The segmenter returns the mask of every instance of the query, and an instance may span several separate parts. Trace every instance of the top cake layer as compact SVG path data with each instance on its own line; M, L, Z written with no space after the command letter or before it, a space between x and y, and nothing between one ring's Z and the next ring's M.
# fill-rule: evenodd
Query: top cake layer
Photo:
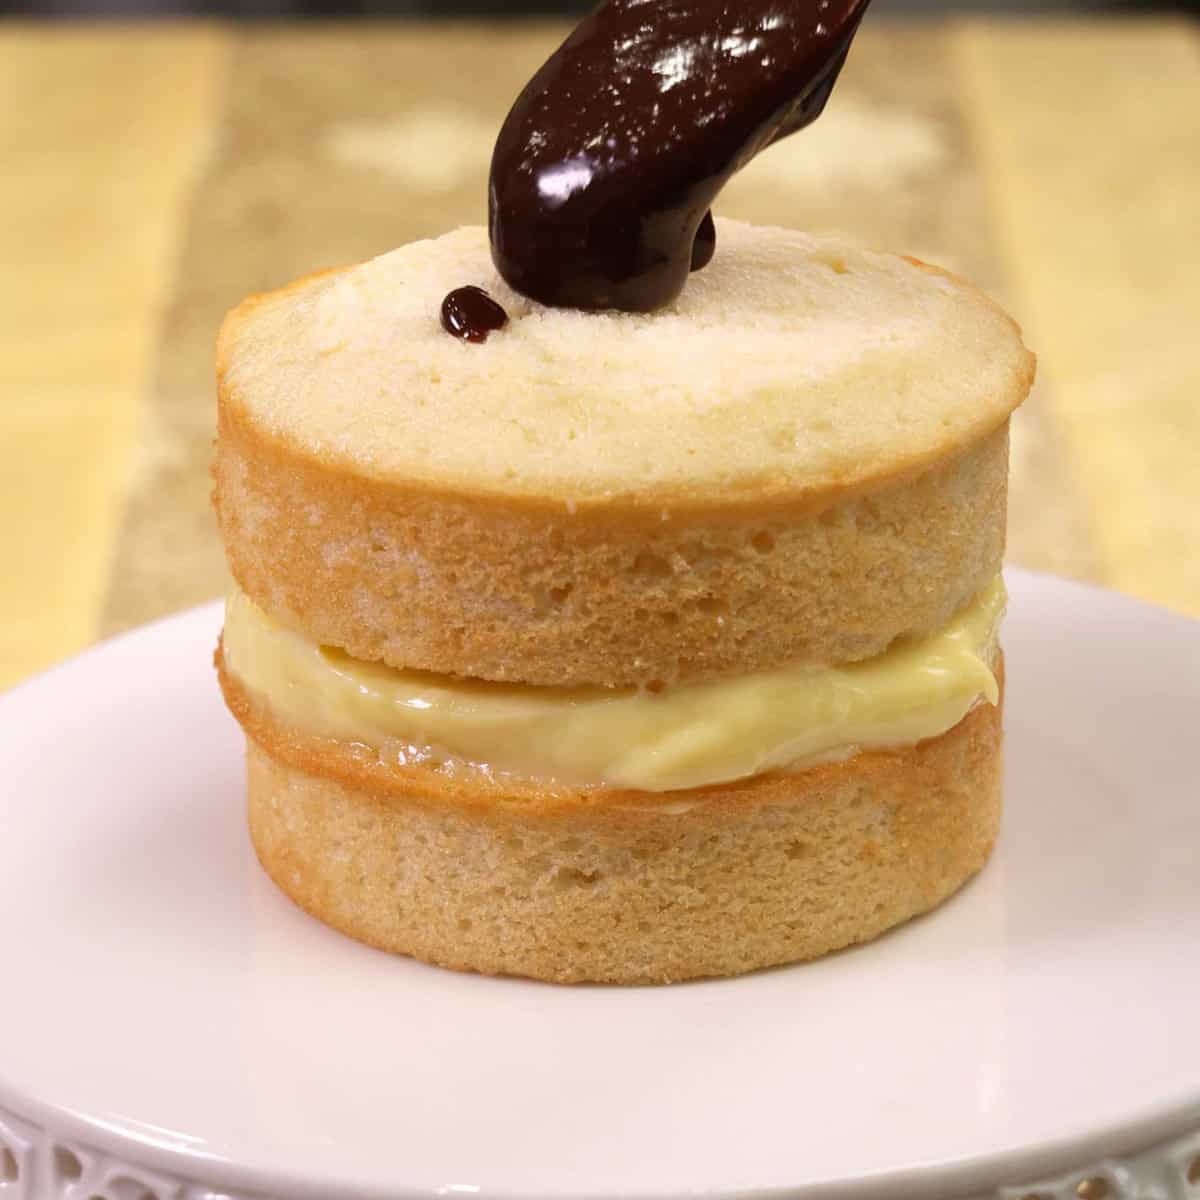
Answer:
M348 270L316 277L243 303L223 328L217 361L224 394L262 433L327 465L367 478L477 496L512 496L590 503L712 504L714 500L783 500L906 474L981 438L1003 422L1027 392L1033 366L1014 323L984 296L941 271L796 232L721 221L715 260L692 278L676 303L652 314L588 313L543 307L508 289L491 264L485 230L473 227L410 245ZM463 284L481 285L506 308L511 323L480 347L446 335L438 322L442 297Z

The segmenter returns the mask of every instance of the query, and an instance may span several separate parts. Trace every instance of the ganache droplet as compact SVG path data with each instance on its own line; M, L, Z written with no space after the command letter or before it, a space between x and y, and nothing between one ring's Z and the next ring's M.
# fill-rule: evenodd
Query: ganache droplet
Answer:
M441 322L444 329L454 336L466 341L477 344L485 342L491 332L497 331L508 324L508 316L503 307L498 303L483 289L473 285L467 285L453 290L444 299L441 306Z
M716 231L711 209L705 215L697 231L693 242L690 268L692 272L699 271L709 264L714 256L716 243Z

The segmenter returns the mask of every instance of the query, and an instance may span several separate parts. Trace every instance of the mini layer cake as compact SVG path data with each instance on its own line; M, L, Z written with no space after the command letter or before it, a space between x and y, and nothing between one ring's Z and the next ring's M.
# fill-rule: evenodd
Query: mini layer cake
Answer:
M656 982L734 973L815 956L869 938L941 902L983 866L995 838L1000 814L1002 658L999 651L1009 415L1029 391L1034 363L1011 319L969 286L935 268L792 232L718 222L720 252L671 305L649 314L548 309L511 290L492 267L485 231L472 227L247 301L227 318L220 340L215 504L235 584L217 662L226 699L247 733L250 830L263 867L287 894L318 918L370 944L451 967L558 981ZM447 336L436 318L442 297L464 279L478 280L509 314L509 324L478 347Z

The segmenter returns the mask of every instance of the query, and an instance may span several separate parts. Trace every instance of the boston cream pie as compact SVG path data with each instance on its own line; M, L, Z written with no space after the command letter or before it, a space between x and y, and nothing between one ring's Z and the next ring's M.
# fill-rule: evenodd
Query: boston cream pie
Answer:
M315 916L367 943L453 967L555 980L661 981L730 973L807 958L868 938L942 901L984 864L999 825L1002 584L1008 417L1029 391L1034 365L1013 322L967 284L925 265L805 235L717 221L717 255L670 304L648 314L545 307L511 289L492 266L485 231L469 228L249 300L228 317L220 338L215 506L235 582L218 664L225 696L248 735L250 829L262 864L282 889ZM448 336L437 319L443 296L467 279L479 284L508 317L479 347Z

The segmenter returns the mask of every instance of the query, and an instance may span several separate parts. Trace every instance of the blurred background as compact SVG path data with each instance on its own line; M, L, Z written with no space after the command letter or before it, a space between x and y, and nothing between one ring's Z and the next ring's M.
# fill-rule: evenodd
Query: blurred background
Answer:
M412 17L431 19L461 16L509 18L579 14L589 7L588 0L0 0L0 12L42 15L96 15L129 14L156 16L175 14L257 18ZM1115 11L1159 8L1198 11L1200 0L1051 0L876 0L876 9L898 12L983 12L987 11L1062 12L1074 10Z
M435 0L0 0L0 494L0 687L113 632L221 594L225 570L209 507L214 337L223 314L243 296L323 267L359 261L409 240L485 219L486 168L495 132L515 94L569 28L568 4ZM1012 561L1105 584L1200 617L1200 33L1193 4L876 0L826 113L815 126L762 154L722 193L718 214L830 232L946 265L992 293L1020 320L1040 359L1039 384L1014 423L1009 548Z

